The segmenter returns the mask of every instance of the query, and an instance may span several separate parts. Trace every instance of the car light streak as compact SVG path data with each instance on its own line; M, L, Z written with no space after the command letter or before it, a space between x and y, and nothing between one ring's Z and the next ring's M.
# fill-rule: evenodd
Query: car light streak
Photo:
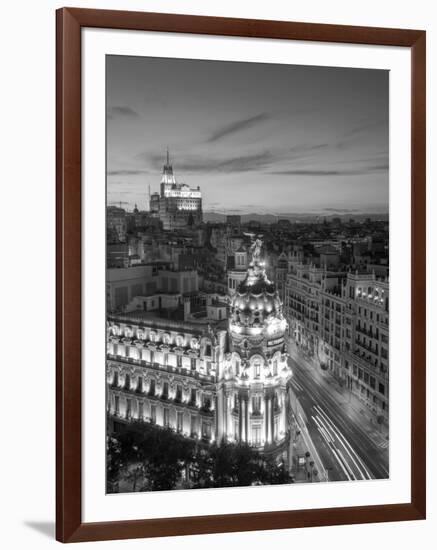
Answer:
M316 424L322 436L327 443L332 453L343 471L346 476L348 480L355 479L355 476L351 475L348 468L346 468L346 461L340 457L340 451L336 448L331 439L326 433L326 432L315 417L311 417Z
M316 405L315 408L326 420L325 421L330 425L333 432L338 436L355 465L358 470L362 476L363 479L372 479L372 477L365 465L359 456L341 432L327 415L320 407ZM356 459L361 466L361 467L357 464Z

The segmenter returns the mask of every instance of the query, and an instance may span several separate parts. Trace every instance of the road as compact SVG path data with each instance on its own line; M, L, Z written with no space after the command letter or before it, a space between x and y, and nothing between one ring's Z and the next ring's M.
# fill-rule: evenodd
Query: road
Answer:
M293 372L291 383L292 388L301 405L304 414L299 416L298 421L306 426L328 475L330 481L381 479L388 478L388 442L376 432L375 426L370 425L369 420L358 411L347 404L346 398L335 391L327 381L328 374L324 376L317 372L317 368L296 355L288 359Z

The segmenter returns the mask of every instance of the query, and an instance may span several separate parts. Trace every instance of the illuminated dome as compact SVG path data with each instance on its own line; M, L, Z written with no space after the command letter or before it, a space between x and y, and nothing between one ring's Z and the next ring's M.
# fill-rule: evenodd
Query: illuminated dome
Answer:
M286 327L286 322L282 313L282 304L274 284L267 277L264 267L264 262L260 260L261 241L257 240L252 246L252 260L247 271L246 277L239 286L231 301L230 312L230 330L232 335L239 335L256 336L262 334L284 334Z

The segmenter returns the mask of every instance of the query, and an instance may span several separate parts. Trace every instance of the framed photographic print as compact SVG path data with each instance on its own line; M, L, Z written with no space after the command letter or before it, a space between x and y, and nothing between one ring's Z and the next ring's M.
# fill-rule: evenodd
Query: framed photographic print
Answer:
M57 11L57 540L68 542L418 519L425 518L425 31L63 8Z

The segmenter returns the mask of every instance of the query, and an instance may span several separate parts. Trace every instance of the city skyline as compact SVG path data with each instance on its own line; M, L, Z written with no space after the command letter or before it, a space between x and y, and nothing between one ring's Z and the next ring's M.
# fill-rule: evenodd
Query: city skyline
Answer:
M167 148L169 146L176 179L193 187L202 186L204 212L273 214L292 213L308 213L316 215L373 213L388 213L388 75L387 71L206 61L107 56L107 168L108 202L132 209L136 203L140 209L148 209L148 188L157 193Z

